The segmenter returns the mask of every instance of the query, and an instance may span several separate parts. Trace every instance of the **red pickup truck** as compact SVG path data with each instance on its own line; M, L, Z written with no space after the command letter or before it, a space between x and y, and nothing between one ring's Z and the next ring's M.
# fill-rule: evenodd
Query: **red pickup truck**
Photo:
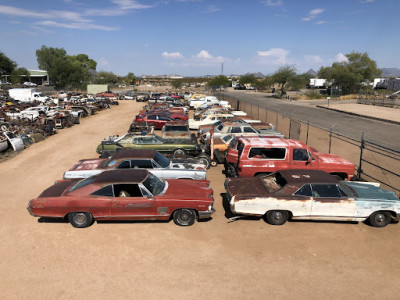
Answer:
M262 174L268 174L276 171L288 169L299 169L322 170L344 180L350 180L354 175L355 165L349 161L336 155L321 153L301 142L296 140L284 139L273 137L247 137L240 137L235 144L231 145L227 153L225 167L227 177L238 176L256 176Z

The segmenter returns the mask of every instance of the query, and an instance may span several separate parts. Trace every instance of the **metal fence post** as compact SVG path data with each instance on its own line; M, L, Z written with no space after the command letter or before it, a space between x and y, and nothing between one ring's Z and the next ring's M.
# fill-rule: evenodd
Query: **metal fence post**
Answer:
M333 128L334 128L336 124L335 124L331 126L329 132L329 152L327 153L331 153L331 148L332 138Z
M276 125L276 129L278 129L278 118L279 110L277 110L276 113L276 123L275 121Z
M357 170L357 178L360 179L361 177L362 171L363 173L362 168L363 154L363 150L365 147L365 142L364 140L365 136L365 132L362 132L360 148L360 153L359 166Z
M307 127L306 140L306 145L308 145L309 132L309 128L310 122L308 119L307 123Z
M265 121L268 122L268 107L265 107L266 112Z

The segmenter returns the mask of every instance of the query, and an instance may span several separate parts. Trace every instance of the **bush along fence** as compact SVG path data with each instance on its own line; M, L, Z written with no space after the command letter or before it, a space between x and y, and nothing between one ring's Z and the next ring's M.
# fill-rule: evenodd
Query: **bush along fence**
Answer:
M326 152L341 156L352 162L356 165L356 170L355 179L362 181L370 181L379 182L383 188L395 191L399 196L400 192L400 152L368 141L365 137L364 131L358 140L335 132L335 125L328 129L319 127L314 124L309 120L306 122L296 119L295 114L286 115L274 110L244 101L242 101L238 98L217 93L216 96L222 100L228 101L233 109L245 111L249 117L273 124L277 130L281 132L288 138L299 140L321 152Z

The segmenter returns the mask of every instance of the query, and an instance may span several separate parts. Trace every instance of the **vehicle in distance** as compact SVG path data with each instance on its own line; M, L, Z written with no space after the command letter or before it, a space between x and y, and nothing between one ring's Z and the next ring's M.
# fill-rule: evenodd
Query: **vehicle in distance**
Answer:
M67 171L64 174L63 178L66 179L87 178L105 171L115 169L128 169L133 168L138 169L146 169L155 175L162 179L181 179L206 180L206 165L200 162L176 160L170 159L164 156L157 151L153 150L130 150L122 150L117 152L108 158L86 159L80 161Z
M25 87L35 87L38 85L32 82L24 82L23 85Z
M243 178L226 178L225 186L231 211L236 214L264 217L267 222L273 225L281 225L290 219L315 220L350 221L368 221L372 226L383 227L389 224L393 220L399 220L400 214L400 202L395 193L381 189L376 183L340 181L330 174L317 170L284 170L263 176Z
M259 136L261 137L249 136L247 137L239 137L236 143L230 145L226 156L226 174L229 176L255 176L263 174L268 174L277 171L288 169L302 169L321 170L336 176L341 179L346 180L351 180L354 175L355 165L349 161L341 157L332 154L322 153L314 149L299 141L290 139L282 139L277 137Z
M123 148L134 149L153 149L165 154L172 154L176 156L191 155L196 156L202 152L201 146L197 142L196 140L180 139L164 139L154 134L140 135L142 134L127 134L120 137L116 136L109 137L99 144L96 151L104 157L108 157L115 152Z
M177 138L190 139L191 137L191 133L187 124L187 122L181 121L170 121L172 122L167 122L162 129L162 137L165 139Z
M178 180L180 179L162 180L146 170L132 170L110 170L85 179L60 181L47 189L37 198L30 201L27 208L32 217L67 218L74 227L81 228L90 226L94 220L168 220L172 218L177 225L184 226L190 226L198 219L209 218L214 211L213 206L213 191L209 186L209 181Z

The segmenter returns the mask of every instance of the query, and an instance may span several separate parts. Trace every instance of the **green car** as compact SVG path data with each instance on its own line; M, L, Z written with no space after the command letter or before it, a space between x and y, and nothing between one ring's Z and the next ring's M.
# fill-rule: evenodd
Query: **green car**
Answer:
M100 143L97 148L96 152L102 155L100 157L107 157L111 155L122 148L135 149L154 149L165 155L172 155L176 157L182 157L187 155L196 157L197 156L203 156L209 160L206 154L202 154L204 151L195 138L191 140L187 139L164 139L156 135L152 134L141 135L129 133L120 137L110 137Z

